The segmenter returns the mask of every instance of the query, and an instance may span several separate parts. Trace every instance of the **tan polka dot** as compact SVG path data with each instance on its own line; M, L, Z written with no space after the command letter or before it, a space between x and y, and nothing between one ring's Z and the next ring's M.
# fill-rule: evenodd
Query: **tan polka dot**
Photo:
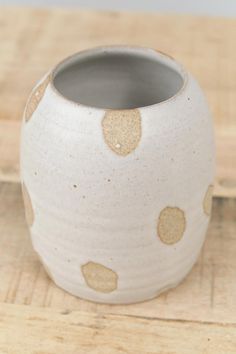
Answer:
M141 118L140 113L138 109L131 110L111 110L107 111L103 119L102 123L103 133L105 141L112 151L119 155L125 156L132 152L138 145L141 138Z
M166 208L162 210L159 216L158 225L158 234L163 243L169 244L173 244L179 241L182 237L184 233L186 226L186 222L184 212L180 209L176 207L166 207Z
M117 287L118 276L117 275L114 271L100 264L92 262L88 262L88 263L84 265L81 267L82 271L82 273L86 282L89 287L99 292L108 293L113 291L118 288Z
M50 80L50 76L52 75L48 75L41 84L40 84L35 88L30 97L26 107L25 114L25 121L27 122L29 120L36 109L42 98L49 82Z
M23 198L24 202L25 212L26 219L28 226L32 226L34 221L34 213L30 196L26 187L24 183L22 183L22 190Z
M214 186L213 185L209 185L204 198L203 203L203 209L206 215L209 216L210 216L212 207L212 198Z

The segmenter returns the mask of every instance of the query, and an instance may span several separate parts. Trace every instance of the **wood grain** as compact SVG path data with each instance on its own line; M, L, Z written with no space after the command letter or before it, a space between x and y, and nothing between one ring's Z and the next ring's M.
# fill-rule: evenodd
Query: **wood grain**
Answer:
M19 173L19 158L20 136L20 128L21 124L17 121L5 120L0 120L0 181L19 182L20 178ZM0 106L0 113L1 111L1 104Z
M45 309L15 305L5 305L0 308L1 319L0 324L0 346L1 354L50 354L54 353L61 354L85 354L89 353L104 354L145 354L168 354L172 353L191 354L214 354L218 353L235 354L236 342L236 324L212 324L197 322L166 320L155 318L149 319L139 316L105 314L101 312L91 313L80 311L69 311Z
M236 56L236 45L234 33L236 32L236 19L215 18L172 15L108 12L99 12L76 10L13 8L4 7L0 12L0 85L1 104L0 109L0 181L19 181L19 165L18 154L20 122L26 100L34 84L47 71L63 58L77 51L90 47L107 44L128 44L152 47L168 53L183 63L196 77L206 93L215 122L217 154L217 173L215 195L219 196L236 197L236 108L235 102L236 92L236 68L235 64Z
M1 104L0 119L20 120L26 99L36 80L40 79L43 74L63 58L77 51L90 47L108 44L128 44L152 47L168 53L180 61L196 76L208 97L216 124L231 127L235 127L236 106L234 102L236 87L236 68L235 64L236 54L235 34L236 30L236 19L213 18L178 15L170 15L135 13L102 12L75 10L15 8L3 8L0 12L1 29L0 34L0 47L1 55L0 60Z

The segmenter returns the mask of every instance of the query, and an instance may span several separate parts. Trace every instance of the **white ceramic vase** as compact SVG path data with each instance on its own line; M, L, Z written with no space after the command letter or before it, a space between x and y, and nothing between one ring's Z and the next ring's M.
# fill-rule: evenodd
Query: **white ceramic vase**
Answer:
M25 109L22 129L21 152L21 175L27 222L30 228L33 246L48 273L58 286L77 296L97 302L114 303L131 303L153 298L165 290L176 286L189 272L196 260L203 244L210 215L214 172L214 148L212 122L204 96L195 79L170 57L152 49L121 46L112 46L93 49L78 53L61 62L37 84L30 96Z

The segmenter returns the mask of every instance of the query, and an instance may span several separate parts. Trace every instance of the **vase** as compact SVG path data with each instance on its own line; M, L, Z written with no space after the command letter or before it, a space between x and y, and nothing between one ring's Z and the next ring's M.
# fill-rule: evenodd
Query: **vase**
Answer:
M24 113L21 143L21 177L26 216L34 249L52 280L60 287L72 294L92 301L114 304L133 303L150 299L180 283L190 271L197 259L204 241L211 211L214 174L214 144L212 119L203 93L193 76L171 57L154 49L125 46L108 46L83 51L73 55L59 63L38 82L29 97Z

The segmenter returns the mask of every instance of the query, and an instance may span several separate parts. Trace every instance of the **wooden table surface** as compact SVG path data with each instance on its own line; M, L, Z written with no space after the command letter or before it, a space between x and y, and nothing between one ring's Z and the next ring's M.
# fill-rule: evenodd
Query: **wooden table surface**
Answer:
M149 353L168 354L236 354L236 121L236 19L133 13L99 12L71 10L16 8L0 7L0 239L0 354L83 354L87 353L116 354L126 353L133 354ZM61 290L49 280L32 249L24 217L19 178L19 137L21 116L26 99L34 83L57 62L75 51L104 44L129 44L153 47L170 54L178 59L195 75L207 95L215 124L217 155L217 171L213 215L205 244L197 263L189 275L180 286L151 301L129 306L100 305L78 299Z

